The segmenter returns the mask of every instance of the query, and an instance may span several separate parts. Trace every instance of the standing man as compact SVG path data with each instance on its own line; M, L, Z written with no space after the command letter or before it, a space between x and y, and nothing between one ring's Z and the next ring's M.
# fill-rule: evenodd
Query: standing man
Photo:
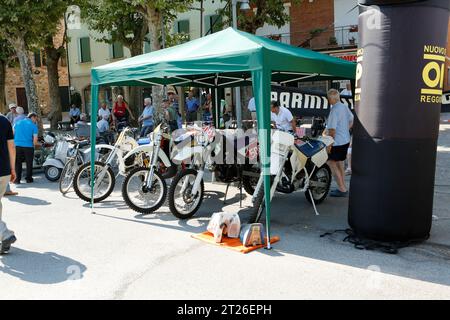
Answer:
M9 230L2 219L2 207L1 200L6 190L8 183L16 179L16 175L14 167L15 165L15 153L13 132L12 127L7 118L0 114L0 242L1 240L0 254L5 254L10 250L11 244L15 242L16 238L13 231Z
M26 119L26 115L24 115L24 109L22 107L18 106L16 109L17 115L14 119L14 121L12 123L13 126L18 122L24 119Z
M249 100L248 105L248 109L250 113L251 111L251 116L253 121L256 121L257 117L256 113L256 109L255 98L253 97Z
M346 197L348 194L344 179L345 174L344 169L344 162L347 156L347 152L350 142L350 129L352 126L354 117L347 106L340 102L340 93L335 89L328 90L328 99L329 103L332 107L327 122L327 135L331 136L334 140L334 143L331 148L329 155L328 164L339 188L330 192L330 196L335 197Z
M172 104L171 106L169 99L163 99L163 107L164 115L165 119L169 125L171 132L175 132L178 128L177 113L173 106Z
M194 97L193 90L190 90L187 98L186 99L186 121L188 122L192 122L197 121L197 111L199 107L199 103L197 99Z
M11 124L12 124L17 115L17 110L16 112L17 106L17 105L13 103L9 104L9 110L11 110L7 113L6 117Z
M137 121L142 122L142 128L140 133L140 137L144 137L146 136L153 131L154 127L154 107L153 107L151 98L145 98L144 101L144 108L142 114Z
M346 88L341 91L340 95L345 96L352 96L351 85L352 84L348 83L346 84Z
M14 140L16 147L16 153L15 170L17 174L15 181L16 184L20 184L22 176L22 164L25 160L26 164L26 176L25 178L27 183L32 183L33 181L32 173L33 169L34 147L36 145L38 145L38 128L36 124L38 120L38 117L36 113L29 113L28 118L18 122L14 127Z
M296 131L296 120L288 109L284 107L280 107L279 103L275 100L271 102L271 119L272 123L276 125L277 129L288 132L291 131L295 133Z
M75 125L80 119L81 112L79 108L74 104L72 104L69 111L70 123L74 128Z

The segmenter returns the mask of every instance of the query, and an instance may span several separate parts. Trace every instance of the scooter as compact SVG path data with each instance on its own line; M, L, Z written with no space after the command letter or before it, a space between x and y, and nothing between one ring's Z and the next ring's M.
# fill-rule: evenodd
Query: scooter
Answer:
M278 130L274 130L271 139L271 149L270 168L271 180L270 199L272 199L276 191L287 193L292 193L296 191L304 192L306 198L313 206L316 215L319 215L316 206L325 200L329 192L331 181L331 171L329 167L326 163L328 159L327 147L331 146L334 142L333 138L326 136L322 136L315 139L304 137L300 139L300 143L297 144L293 134ZM252 199L254 206L250 214L248 223L255 223L259 221L265 208L263 180L263 176L261 176Z
M60 180L61 174L67 162L68 158L74 151L75 146L73 138L69 136L58 135L55 139L54 147L51 153L47 157L45 161L42 165L44 169L44 173L46 178L51 182L55 182ZM103 150L101 149L111 150L113 147L109 145L98 143L103 141L100 137L97 141L96 150ZM88 149L81 150L87 155L91 154L89 149ZM82 147L88 146L90 144L87 140ZM87 156L82 158L88 158Z

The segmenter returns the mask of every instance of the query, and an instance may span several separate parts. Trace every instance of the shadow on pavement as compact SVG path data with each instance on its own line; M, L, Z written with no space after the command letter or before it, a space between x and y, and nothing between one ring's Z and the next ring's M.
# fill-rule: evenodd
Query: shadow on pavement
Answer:
M42 253L30 251L21 248L13 247L9 253L0 257L0 271L28 282L40 284L52 284L64 282L70 280L78 280L82 278L83 274L86 270L86 266L72 259L53 252L46 252Z
M22 204L29 205L40 206L51 205L51 202L49 202L45 200L29 197L18 195L16 196L9 196L7 199L13 202L17 202Z

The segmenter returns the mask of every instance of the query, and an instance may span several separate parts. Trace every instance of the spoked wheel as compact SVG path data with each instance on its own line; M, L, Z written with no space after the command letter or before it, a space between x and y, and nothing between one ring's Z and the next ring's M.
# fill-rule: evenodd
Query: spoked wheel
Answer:
M189 170L182 171L176 176L172 182L169 192L169 206L171 211L174 216L180 219L187 219L193 216L198 210L203 200L204 194L204 183L202 179L199 191L196 195L192 195L192 191L197 174L197 171L193 169L187 169Z
M114 188L115 184L115 177L112 169L108 167L101 181L96 181L100 178L99 176L104 168L106 164L96 161L95 164L94 178L96 182L96 191L94 194L94 203L97 203L107 198L112 192ZM73 184L76 194L83 200L87 202L91 201L91 163L86 163L80 166L75 175Z
M319 204L324 201L327 196L329 192L332 177L330 167L326 164L319 168L316 168L311 177L309 191L310 189L315 204ZM311 197L308 191L306 191L305 194L306 199L311 203Z
M149 169L144 167L140 167L132 170L126 177L122 186L122 196L129 207L133 210L140 213L147 214L151 213L159 209L166 199L167 191L167 186L165 181L161 175L158 172L154 171L151 187L147 187L147 177L149 173Z
M73 183L74 176L78 168L77 164L76 163L76 159L72 158L72 159L68 160L63 169L59 182L59 189L62 194L66 194L70 189L72 187Z

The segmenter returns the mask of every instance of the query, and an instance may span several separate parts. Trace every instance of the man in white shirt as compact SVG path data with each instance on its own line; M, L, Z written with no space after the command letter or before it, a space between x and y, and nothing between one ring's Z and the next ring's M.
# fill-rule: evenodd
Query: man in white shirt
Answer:
M256 113L256 109L255 98L253 97L249 100L248 105L248 109L251 113L252 120L255 121L257 118Z
M296 131L296 120L288 109L284 107L280 107L278 102L276 101L272 101L271 104L271 121L276 125L277 129L279 129L283 131L291 131L295 133Z
M110 121L111 113L111 112L107 107L107 105L104 101L101 105L101 107L98 111L98 119L101 121L106 116L108 122Z
M102 119L97 123L98 132L101 134L106 132L109 131L109 124L108 119L109 121L109 116L107 115L103 115Z
M345 174L344 169L344 162L346 158L350 142L350 129L353 124L354 117L349 108L340 101L340 95L338 91L332 88L328 93L328 97L329 103L332 107L327 120L327 135L331 136L334 140L334 143L329 154L328 164L335 178L338 188L338 189L330 191L330 196L337 197L346 197L348 194L344 179Z

